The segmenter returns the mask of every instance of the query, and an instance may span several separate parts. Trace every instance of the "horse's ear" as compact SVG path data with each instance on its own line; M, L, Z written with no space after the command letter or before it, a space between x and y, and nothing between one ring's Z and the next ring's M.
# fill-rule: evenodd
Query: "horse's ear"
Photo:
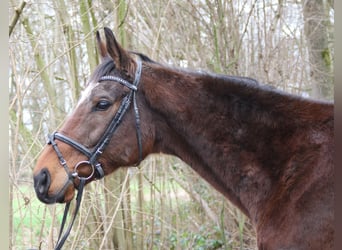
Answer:
M132 60L128 52L123 49L117 41L113 33L110 29L105 27L104 29L106 40L107 48L106 48L109 54L114 61L116 66L117 67L122 69L128 71L131 65Z
M100 33L98 30L96 33L96 37L98 49L101 57L101 61L102 61L109 56L108 53L106 46L106 45L101 39Z

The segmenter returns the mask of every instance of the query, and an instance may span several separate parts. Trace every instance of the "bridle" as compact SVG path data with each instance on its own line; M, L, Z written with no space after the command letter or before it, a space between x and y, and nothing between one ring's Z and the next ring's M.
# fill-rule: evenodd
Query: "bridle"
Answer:
M99 82L104 81L111 81L119 83L131 90L122 100L117 112L106 129L103 135L94 148L90 149L59 132L55 132L49 135L47 144L51 145L56 153L60 163L64 168L69 178L63 188L64 190L71 181L73 184L75 179L79 179L78 192L76 199L76 204L73 216L71 220L68 228L62 238L61 237L70 205L70 201L66 204L57 243L55 249L61 249L71 230L81 203L83 191L86 181L92 178L99 179L103 178L105 174L101 164L98 160L100 156L104 151L106 147L109 143L114 133L122 121L129 108L132 101L133 101L133 107L135 116L137 144L139 152L139 159L137 165L142 161L142 144L139 112L136 100L136 94L141 76L142 65L141 60L137 60L137 67L133 84L119 77L110 75L100 77ZM55 141L56 139L71 146L85 155L89 160L77 162L72 173L70 171L66 161L64 158ZM92 170L89 176L85 177L79 176L77 170L81 165L89 165Z

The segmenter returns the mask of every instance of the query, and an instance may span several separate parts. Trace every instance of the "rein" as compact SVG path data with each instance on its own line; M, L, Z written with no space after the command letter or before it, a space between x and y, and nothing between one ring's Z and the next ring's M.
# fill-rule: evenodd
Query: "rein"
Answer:
M142 159L142 144L139 112L136 100L136 94L141 76L142 64L139 59L137 62L137 67L133 84L123 79L116 76L102 76L99 80L99 82L104 81L111 81L119 83L130 89L130 92L124 97L118 110L99 141L93 149L89 149L83 145L59 132L55 132L49 135L48 136L48 144L51 145L56 153L60 163L64 168L68 176L68 180L65 184L62 190L66 189L70 183L74 183L75 178L79 179L78 192L76 199L76 204L73 216L67 229L63 236L62 235L70 205L69 201L65 206L63 217L55 250L60 250L65 242L70 232L76 217L81 203L83 191L86 181L95 176L95 179L99 179L104 178L105 174L101 164L98 159L109 143L114 133L122 121L123 117L129 108L133 99L133 106L136 123L136 130L137 144L139 152L139 159L136 165L139 165ZM57 143L55 141L56 139L65 143L71 146L87 156L88 160L78 162L75 166L73 172L70 172L67 163L58 147ZM82 177L78 175L77 168L82 165L89 165L92 170L91 174L87 177Z

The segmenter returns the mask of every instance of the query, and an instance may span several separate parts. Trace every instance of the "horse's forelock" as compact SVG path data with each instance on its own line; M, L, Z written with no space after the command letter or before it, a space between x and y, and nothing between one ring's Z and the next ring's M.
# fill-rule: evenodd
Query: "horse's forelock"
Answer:
M111 73L115 68L115 64L113 60L111 58L107 57L106 60L105 60L99 65L97 67L92 74L89 80L87 85L88 85L92 82L98 82L98 81L101 77L106 75L110 75Z

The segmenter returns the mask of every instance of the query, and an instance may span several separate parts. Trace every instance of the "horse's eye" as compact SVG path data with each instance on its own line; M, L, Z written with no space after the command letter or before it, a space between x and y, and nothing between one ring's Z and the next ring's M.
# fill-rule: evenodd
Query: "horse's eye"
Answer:
M104 111L108 109L112 104L112 103L106 100L100 100L96 105L96 110L99 111Z

